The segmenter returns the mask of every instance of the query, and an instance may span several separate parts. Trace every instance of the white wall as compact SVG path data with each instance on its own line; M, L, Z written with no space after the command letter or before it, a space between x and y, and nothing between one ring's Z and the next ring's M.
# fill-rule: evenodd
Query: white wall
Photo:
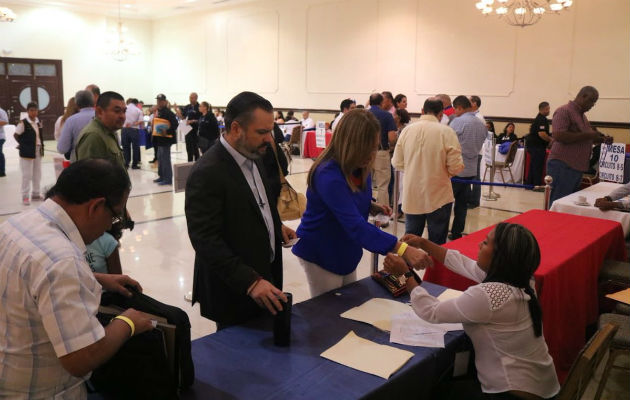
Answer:
M105 34L110 26L116 26L116 19L103 16L77 13L54 7L43 7L39 8L15 6L10 5L19 17L13 23L0 23L0 50L10 50L10 54L2 53L7 57L57 59L62 59L64 97L67 101L77 90L84 89L87 84L96 83L102 91L111 90L118 91L125 97L145 98L147 102L155 95L152 89L152 74L147 72L151 67L152 39L152 21L123 20L124 25L130 28L128 32L138 44L140 54L131 58L125 62L117 62L104 53Z
M363 104L370 92L386 90L407 94L411 111L418 112L425 97L438 92L481 95L483 114L497 116L534 117L540 100L548 100L554 108L573 98L581 86L589 84L600 89L600 101L588 115L591 120L627 122L630 114L630 3L626 0L606 0L606 7L598 0L577 0L571 10L559 15L545 15L537 25L522 29L510 26L494 17L482 17L474 7L475 0L301 0L269 0L153 21L154 92L162 92L179 102L185 102L189 92L194 90L211 103L223 105L241 89L257 90L279 108L336 108L343 97L353 97Z

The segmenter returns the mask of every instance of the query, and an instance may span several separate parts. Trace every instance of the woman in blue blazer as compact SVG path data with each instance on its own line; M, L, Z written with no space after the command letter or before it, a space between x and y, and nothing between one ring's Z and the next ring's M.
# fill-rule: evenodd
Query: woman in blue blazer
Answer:
M368 214L391 214L390 207L372 202L372 190L371 171L379 143L380 126L378 120L368 110L356 109L345 114L338 124L330 144L313 164L308 174L307 207L297 231L300 240L292 249L305 270L312 297L340 287L356 280L356 268L362 256L364 249L384 255L390 252L398 253L409 265L423 268L431 264L431 259L422 251L402 243L394 236L381 230L368 222Z

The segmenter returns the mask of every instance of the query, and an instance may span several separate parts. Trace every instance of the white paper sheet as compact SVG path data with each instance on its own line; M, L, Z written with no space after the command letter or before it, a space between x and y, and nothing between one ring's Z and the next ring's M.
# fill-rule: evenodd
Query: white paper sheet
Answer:
M444 348L444 334L449 331L462 330L463 328L462 324L458 323L432 324L419 318L414 312L407 312L393 316L392 321L392 328L390 336L390 342L414 346L435 347Z
M451 289L447 289L438 296L437 299L441 301L444 301L456 298L460 296L463 292L457 290Z
M362 304L361 306L355 307L341 314L341 317L367 323L385 331L391 331L391 321L393 316L398 314L410 312L412 311L410 305L393 300L382 298L373 298Z
M357 370L381 377L387 379L413 357L413 353L390 346L378 344L362 338L358 336L351 330L342 340L321 354L321 356L330 360Z

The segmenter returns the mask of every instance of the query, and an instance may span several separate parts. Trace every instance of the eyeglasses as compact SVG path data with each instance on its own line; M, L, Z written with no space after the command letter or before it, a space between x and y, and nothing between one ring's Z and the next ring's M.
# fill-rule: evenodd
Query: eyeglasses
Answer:
M108 200L105 201L105 206L109 209L112 214L112 225L116 224L122 221L123 220L123 216L122 215L117 213L110 204Z

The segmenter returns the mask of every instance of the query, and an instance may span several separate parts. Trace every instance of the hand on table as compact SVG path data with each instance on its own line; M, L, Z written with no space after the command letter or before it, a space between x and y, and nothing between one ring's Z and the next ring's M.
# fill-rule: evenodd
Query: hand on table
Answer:
M269 282L269 281L262 279L253 284L254 285L249 294L249 295L261 308L265 308L274 315L276 315L278 311L282 311L283 307L280 301L286 303L288 300L284 293Z

